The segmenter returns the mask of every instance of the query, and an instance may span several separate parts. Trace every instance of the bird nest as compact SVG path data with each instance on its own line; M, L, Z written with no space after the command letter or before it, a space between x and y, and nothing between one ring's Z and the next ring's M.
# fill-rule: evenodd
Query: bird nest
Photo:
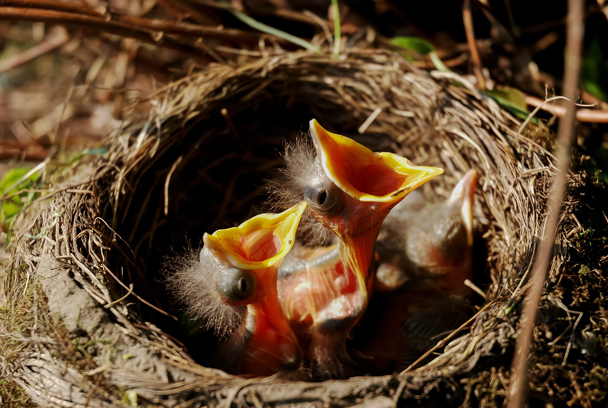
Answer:
M451 73L417 71L398 55L380 50L350 49L339 60L303 51L262 58L240 66L212 65L168 86L142 103L148 111L146 117L131 116L130 123L111 139L110 152L94 163L82 166L33 211L27 232L20 234L6 280L7 310L22 310L14 315L3 344L7 349L2 368L40 405L105 407L120 403L162 406L347 406L375 401L376 406L392 406L397 401L423 400L435 406L470 404L501 405L505 398L521 300L544 223L546 199L556 167L547 128L529 125L525 133L517 132L521 123L461 77ZM160 266L166 257L198 244L204 232L232 226L265 209L263 182L281 166L282 143L306 129L313 116L329 130L353 137L376 151L396 151L418 164L444 167L445 174L422 188L429 197L444 199L467 169L474 168L480 174L475 206L475 230L482 249L476 252L476 283L486 298L478 297L475 315L436 347L424 362L403 373L377 377L367 376L318 383L290 382L277 376L265 378L241 378L205 366L210 349L207 342L190 342L166 295ZM531 362L532 395L544 395L543 400L576 401L578 391L559 382L568 376L561 360L579 361L584 351L568 329L576 318L563 303L572 299L564 274L578 275L571 249L583 228L575 216L585 184L583 175L570 173L568 194L542 305L544 315L561 317L539 323L533 346L534 359L557 368L543 371ZM588 285L588 297L577 300L583 309L599 310L603 305L591 305L594 289ZM578 366L585 373L593 372L590 362ZM582 280L598 274L590 266ZM585 255L597 260L601 251Z

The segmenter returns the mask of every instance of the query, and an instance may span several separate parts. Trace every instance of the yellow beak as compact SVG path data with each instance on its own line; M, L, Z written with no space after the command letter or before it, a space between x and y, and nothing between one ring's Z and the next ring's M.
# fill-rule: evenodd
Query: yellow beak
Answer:
M237 227L219 230L210 235L206 233L203 238L205 246L216 254L221 255L234 266L241 269L259 269L271 267L281 260L290 251L294 244L296 231L303 213L306 207L306 203L301 203L279 214L260 214L248 220Z
M443 173L443 169L435 167L416 166L404 157L391 153L374 153L369 149L349 138L329 132L320 126L321 125L313 118L310 123L311 135L323 167L327 175L339 188L352 197L362 202L380 202L389 203L398 202L415 189L431 179Z

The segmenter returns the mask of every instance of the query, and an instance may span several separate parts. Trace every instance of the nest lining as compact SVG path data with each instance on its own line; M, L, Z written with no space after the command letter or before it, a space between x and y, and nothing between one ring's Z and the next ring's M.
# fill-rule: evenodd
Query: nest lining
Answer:
M72 337L94 342L89 354L98 371L62 373L72 365L57 353L57 345L40 346L36 353L28 349L14 368L15 378L36 403L67 406L87 400L90 406L108 406L117 401L115 385L136 392L142 403L194 406L237 403L242 406L271 405L309 406L324 401L348 406L371 398L381 401L428 399L442 406L482 399L461 379L476 376L492 383L504 380L516 332L517 312L511 310L520 298L534 255L536 237L541 234L547 192L555 169L553 156L545 149L548 139L544 133L517 134L518 122L472 88L455 84L451 79L415 70L397 55L379 51L349 49L347 57L338 61L304 52L264 58L237 68L217 64L172 84L151 98L152 107L147 118L133 118L130 125L113 139L109 156L84 173L86 182L73 192L58 192L51 206L37 217L33 228L46 233L47 240L20 240L38 256L28 263L42 283L50 311L65 318L70 312L57 306L70 296L50 289L62 284L74 293L86 293L86 322L65 326ZM484 238L487 248L485 291L489 300L465 329L459 332L431 362L401 375L356 378L315 384L286 382L280 379L243 379L197 364L180 341L166 332L178 333L160 279L159 265L165 255L196 245L203 232L231 226L262 210L263 180L281 164L279 153L283 140L302 130L313 115L331 131L354 136L363 122L378 108L382 111L358 140L377 151L394 150L418 164L445 167L445 175L423 189L431 196L444 199L465 171L474 167L480 176L475 206L475 228ZM564 256L559 253L552 262L551 276L558 276ZM499 404L505 390L493 391L492 404ZM202 348L196 361L204 363L207 350ZM94 387L97 377L112 386ZM581 183L573 178L571 195ZM111 338L111 346L102 340Z

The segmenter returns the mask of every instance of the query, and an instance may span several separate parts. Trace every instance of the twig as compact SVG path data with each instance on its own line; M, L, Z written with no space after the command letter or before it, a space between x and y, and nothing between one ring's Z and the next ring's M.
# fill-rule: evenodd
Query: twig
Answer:
M429 356L436 350L446 345L448 341L455 337L457 333L458 333L474 321L491 303L486 303L475 315L468 320L455 330L450 333L449 335L439 342L433 347L426 352L404 370L400 373L403 374L411 370L422 361L426 359Z
M194 46L173 38L165 36L162 32L139 28L119 21L105 20L101 18L89 15L49 10L7 7L0 7L0 20L11 20L32 21L69 26L91 31L99 31L117 35L124 37L129 37L137 39L141 41L172 49L196 57L201 57L204 51Z
M164 315L173 319L177 322L178 318L166 312L160 308L151 304L151 303L147 301L135 293L135 292L131 292L134 297L135 297L144 304ZM130 288L125 285L105 264L101 264L102 268L108 273L126 290L130 290Z
M238 140L240 139L239 135L231 119L231 117L227 109L225 107L221 109L221 113L224 118L229 129L235 139Z
M572 103L571 100L563 96L554 96L554 97L546 99L531 112L526 119L522 124L518 130L518 133L522 134L521 133L526 126L536 114L539 110L543 108L546 104L552 101L559 100L565 100ZM580 107L593 107L596 105L589 105L574 103L575 106Z
M464 284L468 287L474 291L486 300L487 300L487 295L476 285L471 281L469 279L465 279Z
M130 283L128 292L123 296L105 305L104 308L108 309L108 308L112 307L117 304L126 299L133 291L134 286L133 283Z
M164 6L168 3L172 6L189 14L190 18L198 23L202 25L214 25L218 24L219 20L217 16L213 13L208 12L209 16L202 13L197 9L191 5L187 1L179 0L163 0L159 3Z
M203 26L192 24L153 19L149 19L129 16L114 16L113 20L132 25L138 26L157 31L161 31L167 34L173 34L186 36L201 37L210 39L227 40L245 42L257 43L260 34L238 29L230 28L222 28Z
M38 145L26 145L24 146L0 146L0 160L6 160L15 159L17 156L20 160L33 161L37 161L44 160L48 155L48 149Z
M367 129L374 121L382 111L382 107L377 107L369 116L359 128L358 131L359 134L363 134Z
M471 11L471 0L464 0L463 9L463 22L464 24L468 47L471 55L471 59L474 65L474 70L477 81L477 89L486 89L485 79L483 77L481 60L479 54L476 43L472 16Z
M401 396L406 385L406 381L405 380L401 380L399 385L395 392L394 396L393 397L393 401L396 407L397 405L398 407L398 402L401 397Z
M165 195L164 204L164 214L168 216L169 196L169 185L171 177L176 168L182 160L184 156L179 156L178 158L173 164L169 172L165 181L164 190Z
M308 16L316 22L322 29L325 35L330 46L333 46L333 38L327 22L315 14L309 11L304 11L304 15Z
M576 119L581 122L592 123L608 123L608 111L587 109L580 109L576 111ZM555 105L547 103L549 101L545 101L533 96L526 96L526 103L531 106L534 106L561 118L565 115L566 111L565 107ZM557 99L561 99L558 96Z
M508 404L508 408L517 408L522 406L525 389L527 361L538 307L548 268L551 260L554 241L560 214L560 207L566 184L570 150L574 136L575 106L569 106L559 124L558 135L557 159L558 169L547 205L548 217L546 224L546 233L536 257L531 277L530 289L525 297L521 319L521 327L517 342L512 366L511 383ZM576 99L583 34L583 0L568 0L569 8L563 93L568 98L572 100Z
M0 0L0 6L5 7L15 7L30 8L50 10L61 11L83 14L94 16L105 17L106 9L105 5L103 11L99 11L93 8L63 1L51 0Z
M51 34L47 40L25 51L1 61L0 62L0 74L8 71L32 60L66 43L69 38L65 30L61 29L61 31L58 31Z

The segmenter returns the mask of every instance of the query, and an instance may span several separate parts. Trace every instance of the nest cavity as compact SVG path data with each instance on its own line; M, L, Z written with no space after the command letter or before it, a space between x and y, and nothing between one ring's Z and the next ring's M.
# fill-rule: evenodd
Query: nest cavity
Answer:
M238 66L212 65L166 87L146 101L150 109L146 117L131 117L125 128L111 139L110 152L92 166L85 167L55 193L33 221L29 234L20 238L22 252L14 256L14 299L18 298L26 272L39 282L45 297L37 302L62 322L64 342L57 341L51 333L34 347L23 347L11 368L13 377L36 403L68 407L86 403L90 407L107 407L122 401L169 406L214 406L221 403L243 406L272 406L351 405L369 399L386 401L428 398L440 407L484 400L501 405L516 332L519 303L545 217L544 208L555 167L545 129L518 133L520 122L478 91L464 78L450 73L417 71L397 54L380 51L351 49L339 60L306 52L287 53ZM205 366L207 348L184 343L162 281L161 266L165 257L199 246L203 233L235 225L264 209L264 181L282 165L281 153L285 141L307 130L308 121L314 117L330 131L353 137L375 151L395 151L418 164L444 167L446 173L423 187L426 195L444 199L466 171L473 168L480 174L475 206L475 231L484 239L486 256L478 284L487 297L473 318L441 348L431 362L402 374L317 383L289 383L280 379L244 379ZM564 259L559 240L550 275L557 276ZM581 183L572 178L570 195L575 194Z

